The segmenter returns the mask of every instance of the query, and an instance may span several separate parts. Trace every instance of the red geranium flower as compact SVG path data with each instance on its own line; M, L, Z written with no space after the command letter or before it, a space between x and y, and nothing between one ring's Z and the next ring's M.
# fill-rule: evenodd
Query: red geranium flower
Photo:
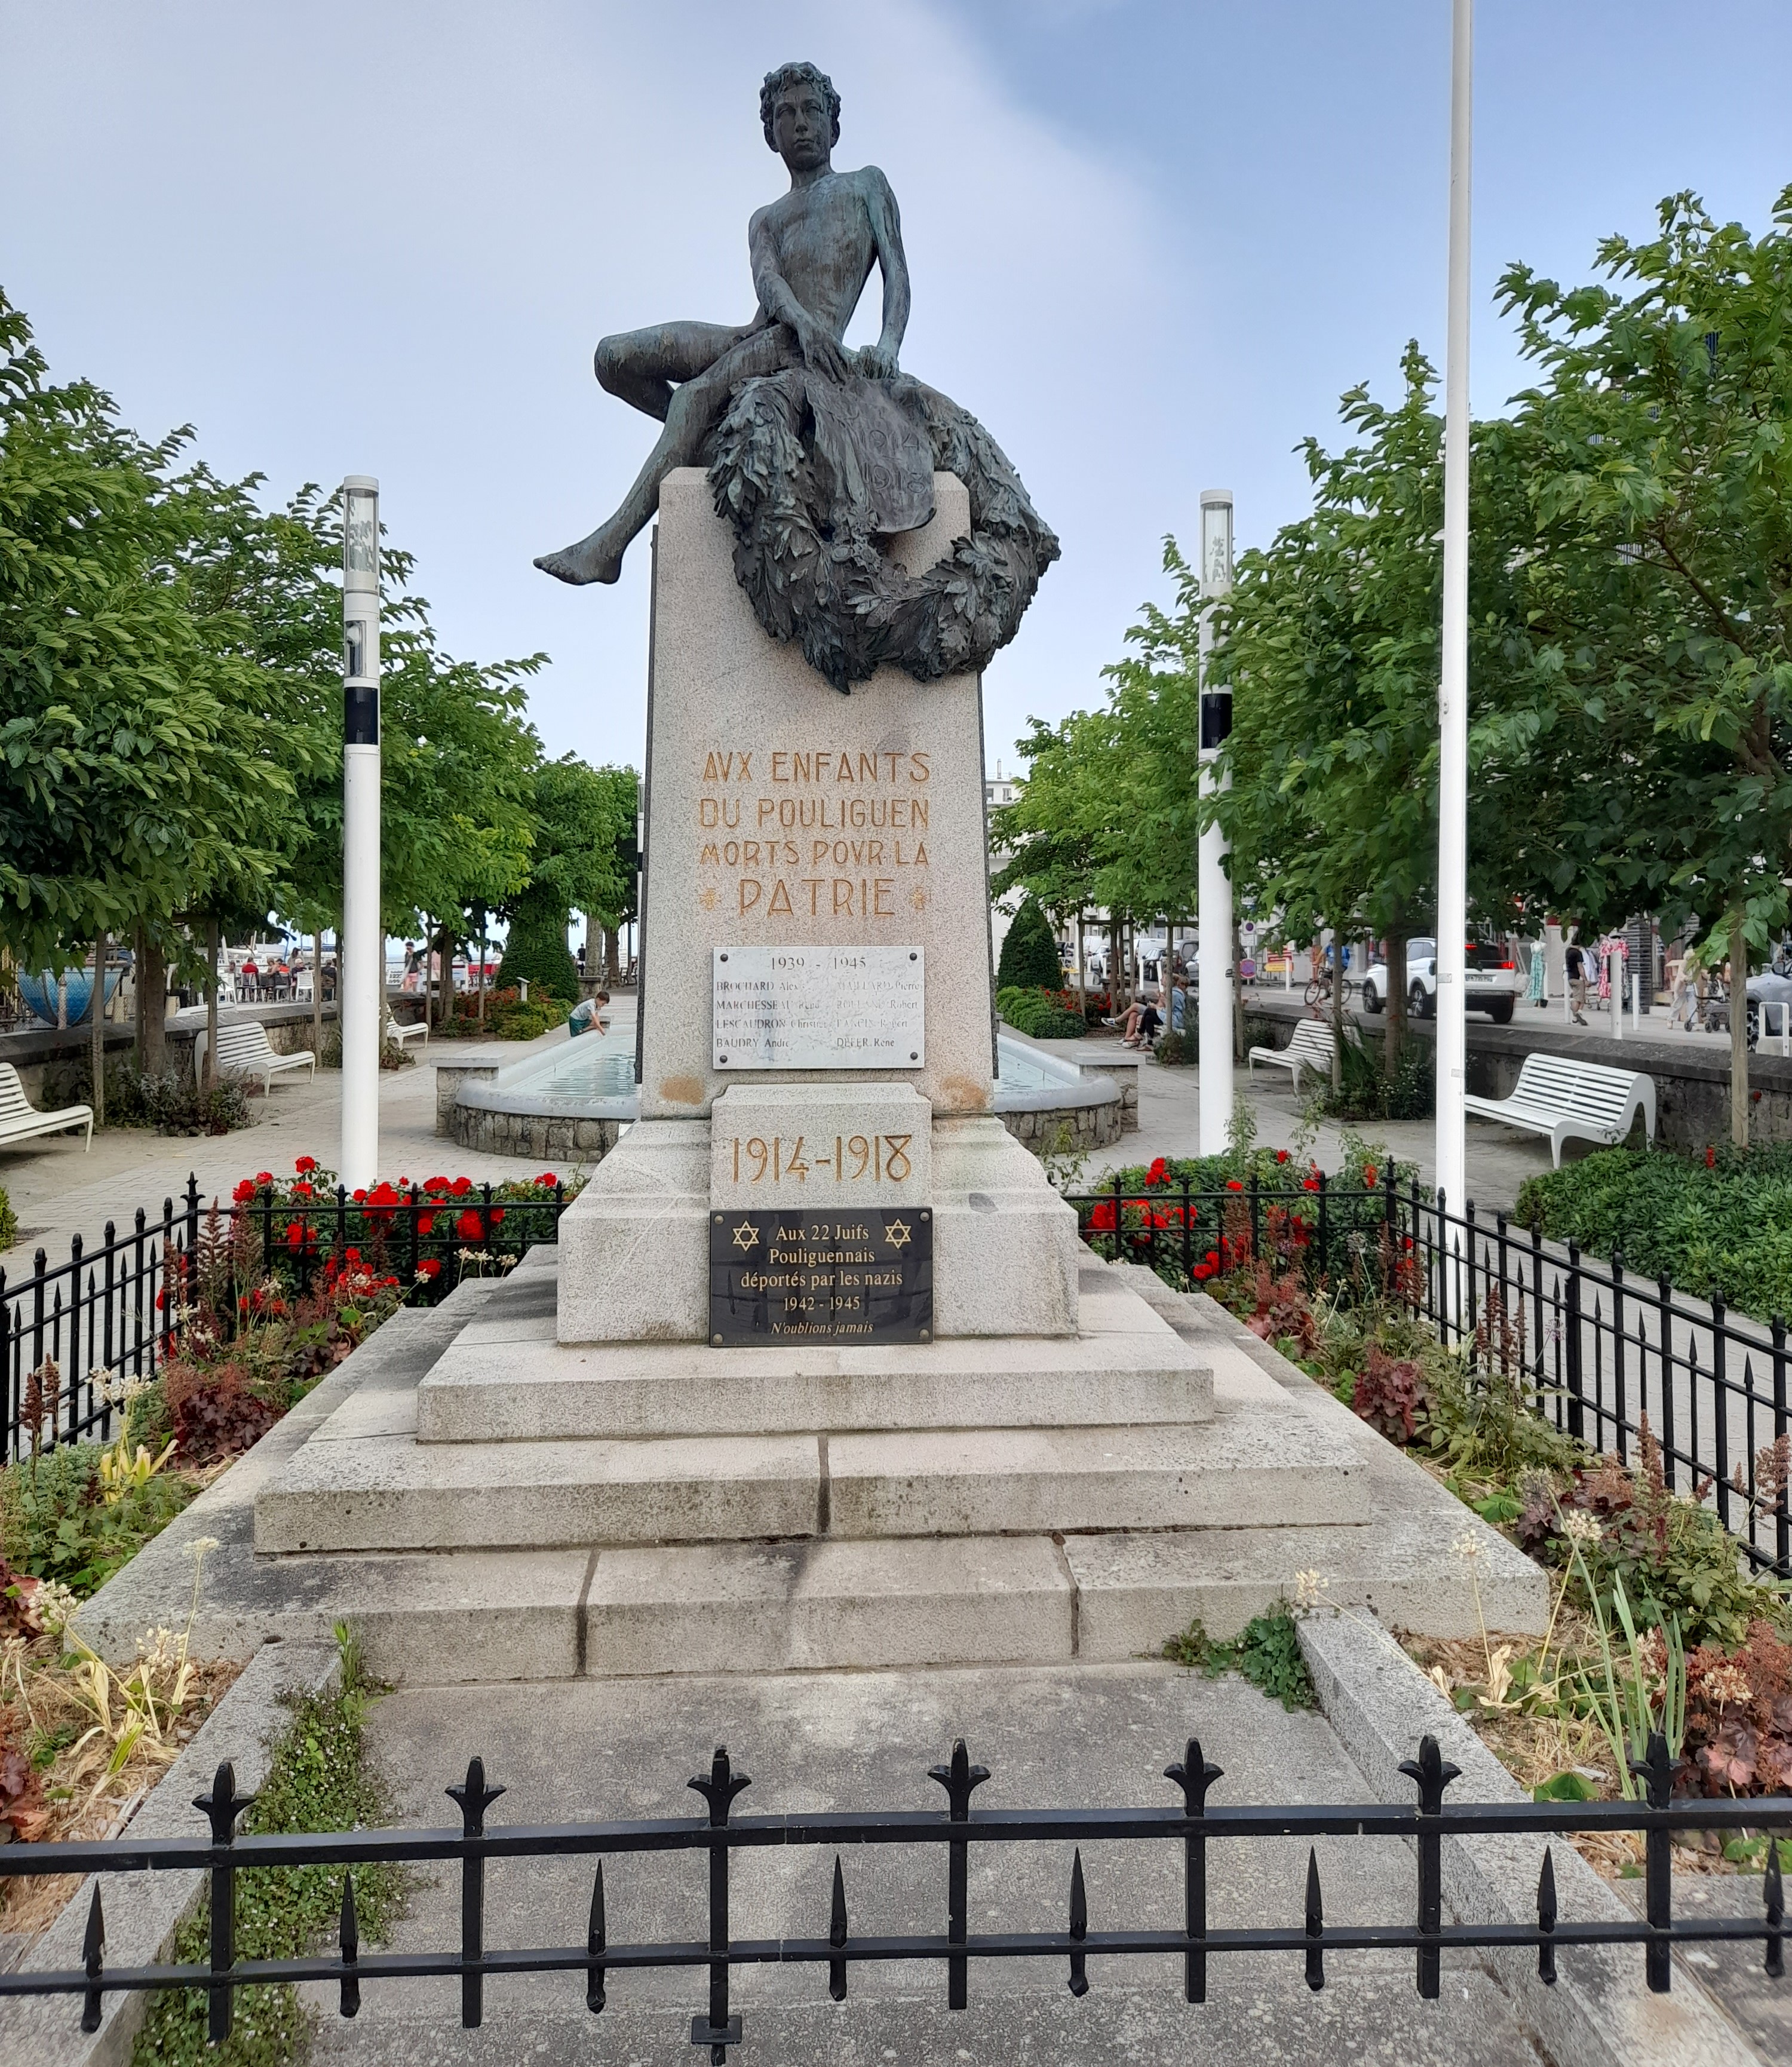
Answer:
M1366 1188L1373 1188L1378 1182L1378 1172L1376 1166L1372 1162L1365 1163L1364 1167L1364 1181Z
M314 1187L308 1182L302 1180L295 1181L292 1187L294 1195L300 1197L309 1198L314 1196Z
M1226 1181L1226 1188L1230 1191L1239 1192L1244 1188L1241 1180L1233 1179Z
M303 1155L295 1159L294 1169L301 1176L308 1175L318 1168L317 1159L308 1155Z
M1096 1231L1112 1231L1116 1225L1116 1209L1114 1202L1111 1200L1098 1201L1094 1206L1090 1215L1089 1225L1091 1229Z
M417 1224L417 1231L420 1237L428 1236L433 1229L436 1217L433 1212L426 1212L420 1215Z
M496 1225L502 1222L505 1218L505 1209L501 1208L494 1208L491 1212L489 1216L491 1224Z
M1316 1192L1320 1188L1318 1179L1312 1177L1309 1177L1303 1180L1303 1189L1310 1192Z
M1705 1163L1708 1168L1714 1168L1716 1158L1715 1147L1708 1145L1705 1152Z
M533 1180L536 1187L544 1188L553 1188L559 1183L556 1173L546 1172L539 1176Z
M464 1176L454 1180L449 1188L455 1196L465 1196L472 1188L472 1180Z
M1167 1183L1169 1176L1166 1159L1161 1156L1153 1159L1148 1169L1145 1180L1147 1185L1154 1186Z
M1278 1164L1286 1163L1288 1159L1289 1151L1285 1149L1279 1149L1275 1151L1275 1159Z
M416 1274L420 1278L432 1279L440 1275L442 1267L441 1260L436 1258L427 1258L420 1261L416 1267Z
M253 1179L245 1178L237 1184L233 1192L233 1200L234 1204L241 1204L253 1200L257 1188Z
M264 1187L271 1186L274 1181L271 1172L264 1171L257 1173L253 1181L257 1187Z
M462 1212L456 1220L456 1231L463 1240L470 1241L481 1239L484 1231L480 1216L476 1212L469 1209Z

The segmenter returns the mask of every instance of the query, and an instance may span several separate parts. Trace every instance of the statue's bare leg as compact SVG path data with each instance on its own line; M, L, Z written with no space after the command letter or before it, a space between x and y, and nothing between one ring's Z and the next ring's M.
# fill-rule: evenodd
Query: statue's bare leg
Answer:
M725 406L733 384L754 372L774 370L784 359L780 332L695 323L679 323L604 339L594 355L597 376L606 389L665 423L666 427L618 511L595 531L572 546L537 558L536 566L571 584L616 582L626 546L655 513L660 481L672 468L694 463L707 432Z

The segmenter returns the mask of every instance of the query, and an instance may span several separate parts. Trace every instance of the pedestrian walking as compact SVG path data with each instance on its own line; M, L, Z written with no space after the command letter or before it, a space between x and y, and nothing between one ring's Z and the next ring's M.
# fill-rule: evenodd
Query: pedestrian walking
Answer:
M1588 951L1571 937L1565 949L1565 967L1568 985L1571 1009L1575 1023L1584 1026L1588 1023L1584 1016L1584 1008L1587 1001L1588 975L1587 966Z

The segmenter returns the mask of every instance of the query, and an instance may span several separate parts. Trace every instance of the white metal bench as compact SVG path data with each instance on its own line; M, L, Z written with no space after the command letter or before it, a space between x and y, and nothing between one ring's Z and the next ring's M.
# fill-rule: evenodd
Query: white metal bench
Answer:
M1608 1146L1625 1141L1639 1111L1643 1117L1645 1147L1652 1144L1656 1127L1655 1086L1648 1074L1579 1062L1554 1054L1533 1053L1525 1058L1514 1093L1503 1101L1466 1095L1465 1110L1477 1116L1549 1136L1554 1165L1559 1168L1563 1144L1568 1138L1581 1138Z
M313 1078L317 1058L310 1050L284 1054L274 1051L261 1021L250 1021L219 1026L217 1039L217 1066L220 1071L262 1078L264 1095L270 1094L274 1076L304 1067ZM195 1075L203 1076L207 1043L205 1033L201 1032L195 1042Z
M94 1117L91 1107L83 1104L46 1112L30 1104L15 1066L0 1062L0 1145L83 1127L87 1129L86 1149L90 1151Z
M385 1031L385 1038L403 1048L410 1040L420 1038L427 1046L430 1030L427 1020L401 1023L389 1013Z
M1292 1087L1298 1094L1302 1069L1330 1078L1335 1046L1332 1027L1320 1020L1304 1019L1298 1023L1288 1047L1282 1049L1259 1046L1250 1050L1248 1059L1249 1072L1253 1074L1258 1061L1291 1070Z

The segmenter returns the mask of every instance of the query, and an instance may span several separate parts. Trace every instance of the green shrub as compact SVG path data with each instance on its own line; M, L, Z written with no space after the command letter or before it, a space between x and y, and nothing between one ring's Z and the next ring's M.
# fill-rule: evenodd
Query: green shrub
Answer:
M241 1827L248 1834L344 1832L382 1820L389 1812L383 1792L364 1760L363 1724L371 1699L352 1642L339 1629L344 1657L341 1688L291 1700L291 1720L273 1748L268 1775ZM308 2019L290 1984L240 1988L232 2037L214 2049L206 2040L207 1997L202 1990L165 1990L152 1996L132 2056L132 2067L285 2067L305 2057L310 2037ZM237 1876L237 1955L241 1960L291 1959L334 1939L340 1914L343 1874L334 1867L245 1869ZM363 1943L383 1943L404 1900L406 1884L401 1867L363 1864L351 1868ZM176 1935L176 1962L204 1963L209 1943L209 1909L205 1898Z
M1035 1039L1067 1039L1080 1038L1086 1029L1084 1020L1076 1010L1065 1009L1061 994L1041 989L1011 986L998 990L996 1003L999 1017L1016 1030Z
M1430 1118L1434 1111L1435 1072L1431 1049L1410 1042L1402 1046L1392 1079L1385 1073L1380 1045L1372 1047L1353 1029L1348 1029L1340 1050L1340 1090L1324 1091L1324 1109L1328 1116L1354 1120L1400 1120Z
M1026 898L1003 940L997 968L998 989L1036 989L1056 992L1063 987L1064 977L1055 936L1047 917L1035 899Z
M248 1101L248 1080L227 1073L202 1091L183 1070L174 1069L159 1074L144 1074L128 1056L108 1058L104 1067L106 1126L153 1128L167 1135L220 1135L255 1124L256 1116ZM85 1054L55 1062L46 1069L42 1102L49 1107L93 1103L91 1059Z
M164 1468L110 1506L100 1497L96 1480L101 1447L91 1443L62 1444L0 1469L0 1551L17 1570L67 1585L83 1598L95 1591L192 1501L199 1488L190 1480Z
M1155 1051L1155 1059L1161 1064L1171 1066L1194 1065L1198 1062L1198 1039L1193 1013L1190 1012L1185 1020L1186 1031L1182 1034L1166 1032L1159 1041Z
M0 1187L0 1253L11 1248L18 1237L18 1224L15 1211L11 1206L8 1195L3 1187Z
M1162 1654L1172 1662L1200 1671L1213 1679L1235 1670L1288 1711L1316 1707L1316 1693L1299 1645L1297 1629L1286 1601L1279 1601L1265 1613L1252 1618L1234 1640L1222 1641L1210 1638L1200 1618L1195 1617L1184 1631L1165 1643Z
M1720 1294L1731 1306L1759 1318L1792 1315L1792 1144L1774 1143L1707 1151L1708 1159L1690 1159L1664 1150L1606 1149L1524 1182L1518 1194L1515 1218L1556 1240L1574 1240L1597 1257L1621 1256L1625 1269L1648 1278L1666 1273L1679 1290L1699 1297Z
M531 1002L537 989L546 990L568 1008L581 994L577 965L566 943L569 908L551 888L537 886L521 896L511 918L504 954L495 981L499 989L516 987L526 980L531 988Z

